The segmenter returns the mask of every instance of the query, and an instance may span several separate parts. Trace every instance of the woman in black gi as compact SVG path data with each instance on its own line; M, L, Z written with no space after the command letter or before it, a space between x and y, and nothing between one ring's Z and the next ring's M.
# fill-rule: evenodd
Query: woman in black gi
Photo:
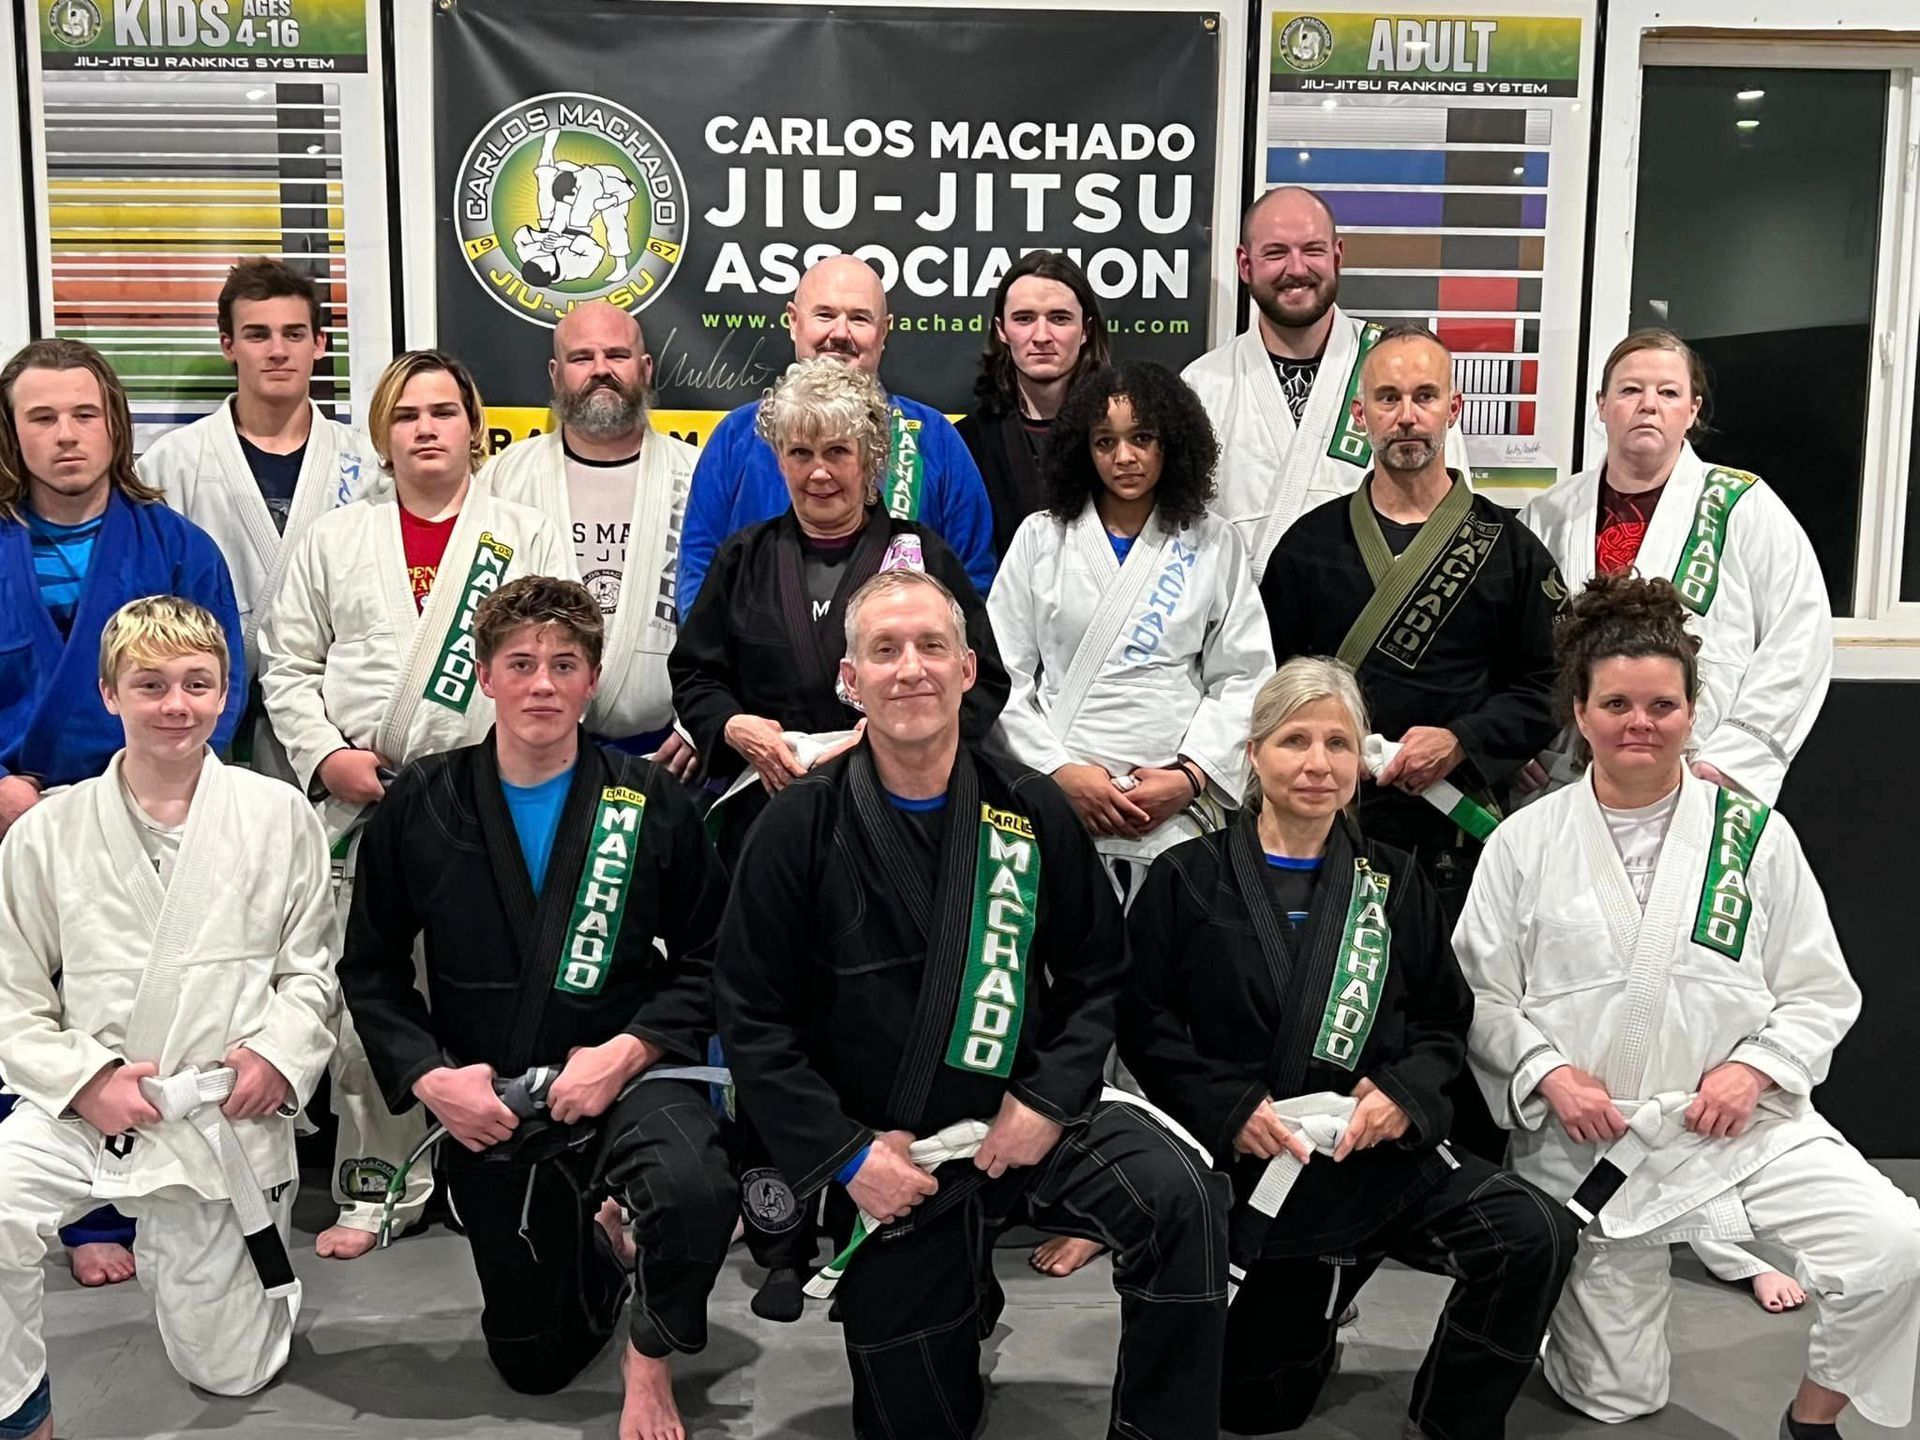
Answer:
M1299 1428L1334 1364L1336 1318L1386 1257L1456 1281L1413 1389L1406 1434L1434 1440L1478 1440L1505 1435L1505 1415L1532 1365L1578 1238L1571 1215L1510 1173L1445 1144L1451 1109L1442 1092L1463 1066L1473 999L1456 965L1436 896L1406 853L1366 840L1351 817L1367 715L1351 671L1335 660L1301 657L1285 663L1256 697L1248 753L1253 773L1245 808L1227 829L1180 844L1157 859L1128 919L1134 970L1122 1011L1119 1049L1149 1098L1188 1128L1234 1181L1231 1263L1239 1288L1229 1314L1222 1387L1224 1429L1240 1434ZM1273 1188L1297 1170L1297 1182L1271 1217L1247 1202L1264 1176Z

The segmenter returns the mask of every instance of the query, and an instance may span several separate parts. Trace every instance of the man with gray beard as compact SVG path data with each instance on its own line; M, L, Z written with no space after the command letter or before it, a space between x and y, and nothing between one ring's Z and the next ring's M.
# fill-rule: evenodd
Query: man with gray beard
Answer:
M695 754L672 730L671 689L665 662L677 635L676 584L682 522L696 455L693 447L649 427L646 405L654 366L637 317L605 301L592 301L570 311L555 328L549 372L556 431L516 442L491 460L479 478L495 495L534 507L551 517L572 540L581 578L602 609L607 627L601 686L585 718L593 735L622 749L653 753L680 778L692 773Z

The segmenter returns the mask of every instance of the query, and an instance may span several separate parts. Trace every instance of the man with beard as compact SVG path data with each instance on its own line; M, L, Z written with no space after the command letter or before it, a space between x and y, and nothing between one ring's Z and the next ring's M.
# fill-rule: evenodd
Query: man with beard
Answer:
M1256 581L1262 576L1279 538L1308 510L1354 489L1373 457L1365 427L1348 412L1358 393L1361 361L1385 328L1364 322L1336 306L1343 248L1330 207L1310 189L1280 186L1257 198L1245 213L1236 257L1240 280L1250 291L1257 312L1254 327L1194 361L1182 375L1208 410L1221 447L1214 510L1236 526L1247 547ZM1456 431L1448 431L1445 465L1470 479L1464 442Z
M637 316L604 301L593 301L571 310L555 328L549 374L557 431L523 439L492 459L480 478L496 495L540 510L571 538L581 577L600 605L607 629L603 678L586 720L590 731L620 748L651 752L679 777L691 772L695 756L671 728L671 690L665 663L677 635L675 586L680 537L696 455L693 447L649 427L646 407L653 366Z
M1351 417L1367 436L1375 462L1355 490L1305 513L1272 550L1261 585L1278 664L1295 655L1336 655L1357 672L1379 734L1399 743L1400 750L1361 797L1361 825L1369 836L1413 853L1438 892L1450 927L1460 912L1480 844L1421 796L1443 777L1485 805L1557 730L1551 703L1555 666L1551 625L1566 595L1551 555L1511 512L1470 491L1463 474L1449 469L1443 457L1444 435L1457 421L1462 401L1450 384L1451 356L1427 331L1406 325L1382 333L1362 363Z
M985 597L994 575L993 516L977 465L951 423L932 407L896 394L889 396L890 421L887 463L881 479L881 501L892 518L920 522L938 534L961 560L976 590ZM720 544L735 532L788 512L790 494L773 451L756 431L757 401L733 410L717 425L701 451L687 507L679 570L678 613L688 616ZM821 261L804 273L786 310L797 360L831 357L877 376L890 323L885 292L874 269L856 257L836 254Z

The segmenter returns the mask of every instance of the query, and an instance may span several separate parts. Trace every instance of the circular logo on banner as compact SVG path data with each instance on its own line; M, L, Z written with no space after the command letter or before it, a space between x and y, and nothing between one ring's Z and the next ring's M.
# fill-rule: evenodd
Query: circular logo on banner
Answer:
M1315 16L1297 16L1284 27L1279 38L1279 49L1282 57L1291 68L1298 71L1311 71L1322 67L1330 59L1333 47L1332 32L1325 22Z
M79 48L90 44L100 33L103 27L103 17L95 0L51 0L48 9L48 32L59 42L70 47Z
M741 1186L743 1208L757 1230L767 1234L777 1235L793 1229L802 1218L799 1206L793 1191L778 1171L770 1168L758 1168L749 1171L742 1177Z
M659 134L636 113L604 97L562 91L526 100L497 115L476 135L460 167L454 199L455 222L465 257L475 279L496 301L523 319L551 327L576 304L602 298L628 310L641 311L665 288L680 264L688 230L687 192L680 167Z

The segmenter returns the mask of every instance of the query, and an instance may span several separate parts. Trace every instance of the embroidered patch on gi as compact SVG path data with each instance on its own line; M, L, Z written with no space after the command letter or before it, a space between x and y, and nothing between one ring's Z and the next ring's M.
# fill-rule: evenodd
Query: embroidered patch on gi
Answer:
M1036 925L1041 856L1030 818L982 803L974 896L963 980L944 1063L954 1068L1004 1079L1010 1073L1022 1026L1027 952Z
M1695 613L1705 617L1713 603L1720 578L1727 526L1736 503L1757 481L1757 477L1746 472L1716 466L1708 471L1683 551L1672 581L1684 604Z
M741 1201L744 1213L757 1230L767 1234L782 1234L794 1228L801 1221L801 1211L795 1194L782 1175L772 1168L757 1168L744 1173L741 1184Z
M1739 963L1753 907L1748 878L1753 858L1771 811L1763 804L1724 786L1717 791L1712 844L1703 880L1692 940Z
M130 1154L136 1142L136 1134L130 1131L119 1135L104 1137L103 1149L116 1160L124 1161Z
M1470 511L1443 551L1424 574L1396 617L1386 626L1375 648L1379 653L1410 670L1415 669L1432 641L1469 589L1500 538L1504 526Z
M342 1194L352 1200L378 1201L384 1199L390 1183L398 1172L397 1167L375 1156L344 1160L339 1167L339 1188Z
M1384 989L1391 944L1390 923L1385 911L1392 877L1386 872L1373 870L1365 859L1358 857L1346 922L1321 1024L1312 1053L1315 1058L1354 1071L1370 1033Z
M477 685L477 662L472 629L478 605L489 595L495 592L503 581L514 550L489 532L481 533L460 600L460 608L439 652L425 698L464 715Z

